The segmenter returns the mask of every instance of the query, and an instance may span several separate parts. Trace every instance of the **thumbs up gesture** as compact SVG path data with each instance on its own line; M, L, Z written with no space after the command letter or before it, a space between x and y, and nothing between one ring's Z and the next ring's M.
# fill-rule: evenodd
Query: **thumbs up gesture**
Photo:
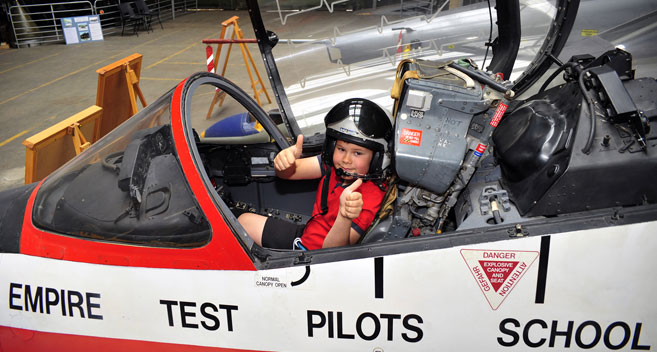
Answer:
M287 148L283 150L277 154L274 160L274 164L275 170L279 172L284 171L295 165L295 161L300 157L302 153L303 135L299 135L297 138L296 144Z
M363 183L362 179L357 179L343 191L340 197L340 203L339 214L344 217L348 219L352 220L358 217L362 210L363 202L361 193L356 191Z

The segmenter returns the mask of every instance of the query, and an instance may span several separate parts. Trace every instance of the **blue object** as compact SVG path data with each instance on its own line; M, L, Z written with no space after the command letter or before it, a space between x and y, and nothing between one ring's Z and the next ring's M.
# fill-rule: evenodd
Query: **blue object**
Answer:
M251 135L260 131L256 127L257 120L251 118L249 112L246 112L230 116L214 124L205 130L203 136L206 137L231 137Z

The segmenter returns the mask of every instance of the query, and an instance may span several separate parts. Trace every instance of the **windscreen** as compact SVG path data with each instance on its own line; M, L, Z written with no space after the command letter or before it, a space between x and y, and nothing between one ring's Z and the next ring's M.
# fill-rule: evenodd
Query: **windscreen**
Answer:
M461 6L454 6L456 2L447 0L427 1L357 0L331 1L314 0L309 1L260 0L259 5L265 27L278 35L279 41L272 51L295 119L305 135L324 132L323 117L332 106L348 98L368 98L391 113L393 102L390 95L398 62L411 58L441 61L467 59L484 68L490 64L492 53L488 44L497 38L495 3L463 1ZM520 3L522 30L520 49L511 80L517 77L533 59L542 45L556 11L553 1L525 0Z
M40 187L35 201L33 220L38 227L61 234L103 241L128 243L158 247L190 247L201 246L209 241L211 233L207 220L195 201L179 163L173 140L170 122L171 91L121 125L49 176Z

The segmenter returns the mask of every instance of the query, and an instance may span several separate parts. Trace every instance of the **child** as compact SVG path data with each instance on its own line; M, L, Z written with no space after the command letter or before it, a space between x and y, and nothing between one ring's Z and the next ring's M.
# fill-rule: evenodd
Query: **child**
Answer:
M243 213L238 219L249 235L257 244L268 248L291 249L315 249L342 246L356 243L371 223L380 206L385 193L384 181L390 161L388 150L393 131L391 121L385 112L377 104L365 99L348 99L334 106L325 117L326 135L322 156L301 158L303 135L299 135L295 145L282 150L275 158L274 163L277 176L287 179L313 179L322 177L318 190L311 219L303 226L283 220L267 217L251 213Z

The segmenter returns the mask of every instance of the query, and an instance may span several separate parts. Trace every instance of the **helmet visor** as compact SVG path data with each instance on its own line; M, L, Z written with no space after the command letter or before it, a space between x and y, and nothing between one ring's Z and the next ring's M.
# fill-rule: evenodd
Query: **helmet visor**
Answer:
M364 135L370 138L377 139L387 139L391 132L392 126L387 115L380 107L373 103L365 100L355 99L344 105L336 108L342 111L336 111L336 113L329 113L324 120L327 126L337 123L346 119L351 119L358 130Z

